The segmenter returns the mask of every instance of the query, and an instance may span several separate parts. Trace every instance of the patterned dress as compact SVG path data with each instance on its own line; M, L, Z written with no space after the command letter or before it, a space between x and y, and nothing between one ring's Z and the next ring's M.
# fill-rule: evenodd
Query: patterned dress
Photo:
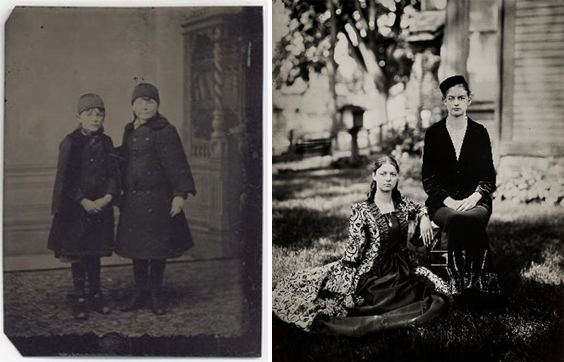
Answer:
M337 335L360 336L379 331L428 322L444 311L448 304L447 300L451 293L447 286L441 279L424 267L414 267L409 258L407 247L408 219L419 219L426 210L424 206L402 197L401 201L395 203L395 212L391 214L382 214L373 202L364 202L353 205L349 225L349 237L344 255L341 260L322 266L296 272L283 278L273 292L273 312L280 319L307 331Z

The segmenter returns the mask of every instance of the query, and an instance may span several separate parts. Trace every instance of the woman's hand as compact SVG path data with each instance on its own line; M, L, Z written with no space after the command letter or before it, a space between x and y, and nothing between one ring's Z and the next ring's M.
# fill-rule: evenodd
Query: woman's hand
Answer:
M473 194L463 200L456 210L459 211L466 211L471 209L476 206L479 200L480 200L482 196L479 192L474 192Z
M421 218L420 225L420 234L423 240L425 246L427 246L431 244L433 237L433 231L429 217L426 215Z
M170 215L171 217L175 217L177 215L182 211L185 200L180 196L175 196L172 201L171 209L170 211Z
M458 209L462 203L462 201L453 199L451 197L447 197L443 202L444 205L452 209L457 210L459 210Z

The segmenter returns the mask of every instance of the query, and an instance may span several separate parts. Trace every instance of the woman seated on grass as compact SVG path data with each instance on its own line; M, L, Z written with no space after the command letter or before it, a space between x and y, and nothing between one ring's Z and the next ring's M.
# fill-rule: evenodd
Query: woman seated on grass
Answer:
M419 222L421 235L425 243L429 244L432 238L431 224L425 207L402 196L398 190L399 165L390 156L382 156L374 163L370 191L366 201L353 205L350 218L349 237L344 255L341 260L316 268L300 271L287 276L278 284L273 292L273 313L282 320L307 331L336 335L360 336L379 331L429 322L445 310L448 304L446 296L450 294L445 283L438 277L423 267L414 267L409 259L407 247L408 231L408 218L414 218Z

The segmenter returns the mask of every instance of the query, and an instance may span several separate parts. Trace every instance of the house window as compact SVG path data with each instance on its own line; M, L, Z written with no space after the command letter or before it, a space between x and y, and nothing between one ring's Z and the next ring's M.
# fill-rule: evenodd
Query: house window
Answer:
M499 13L501 4L501 0L474 0L469 2L469 52L467 62L467 69L469 82L475 94L474 102L494 102L498 95L499 73Z

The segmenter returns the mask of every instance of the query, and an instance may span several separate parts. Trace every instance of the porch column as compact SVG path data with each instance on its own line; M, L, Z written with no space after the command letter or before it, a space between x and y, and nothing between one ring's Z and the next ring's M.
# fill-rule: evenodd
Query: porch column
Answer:
M223 104L224 100L223 92L224 80L222 43L224 40L224 24L217 24L211 31L213 46L213 101L212 124L212 131L210 143L210 155L211 191L210 228L210 235L212 242L216 242L220 243L228 240L228 216L225 197L227 189L227 158L229 146L227 138L226 126L224 120ZM224 245L224 250L228 251L230 245Z
M242 9L238 8L219 8L200 13L196 9L183 26L185 41L185 115L184 119L185 137L190 146L190 160L196 183L198 194L192 203L187 202L187 215L194 235L195 245L193 251L194 257L235 257L244 239L239 231L243 218L239 211L240 196L243 192L241 180L245 172L244 159L239 149L241 142L245 143L245 74L243 70L245 62L245 39Z

